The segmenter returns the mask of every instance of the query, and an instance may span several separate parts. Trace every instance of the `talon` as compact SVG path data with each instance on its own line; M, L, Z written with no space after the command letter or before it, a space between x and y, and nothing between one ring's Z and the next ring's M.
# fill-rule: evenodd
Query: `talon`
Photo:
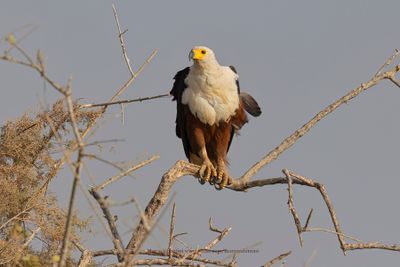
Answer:
M218 180L215 187L217 190L221 190L225 187L231 183L231 180L228 173L227 172L224 165L220 165L217 170L218 174L216 178Z
M222 190L228 183L228 178L226 175L222 180L220 184L219 185L221 188Z
M216 168L213 167L212 170L212 176L215 177L217 176L217 172Z
M200 183L204 184L206 182L210 181L210 178L215 175L213 174L217 172L216 171L214 167L211 162L204 162L201 166L200 170L199 171L200 180L201 178L202 182Z
M219 191L223 189L223 186L222 188L220 184L216 184L214 185L215 189Z
M214 179L214 183L216 184L220 184L222 181L222 176L219 174L215 176Z

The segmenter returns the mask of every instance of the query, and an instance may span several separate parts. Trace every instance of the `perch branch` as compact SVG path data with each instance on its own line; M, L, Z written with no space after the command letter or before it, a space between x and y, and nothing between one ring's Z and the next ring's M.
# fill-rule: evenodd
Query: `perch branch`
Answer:
M357 96L361 93L370 88L374 86L378 83L383 80L388 79L392 81L395 80L395 76L400 70L400 65L396 65L396 66L389 70L376 76L375 76L365 83L362 84L331 104L321 111L305 124L304 125L282 141L278 146L267 154L259 161L246 171L244 175L240 178L239 183L246 183L263 167L279 157L282 153L292 146L296 141L304 135L317 123L328 115L334 111L343 104L346 103Z
M191 165L187 165L185 161L179 161L172 167L163 175L159 185L155 193L145 209L145 218L150 222L152 222L161 209L166 203L171 189L174 183L181 177L185 175L193 174L193 170ZM142 218L134 231L130 240L128 244L127 249L133 251L133 254L136 254L140 247L148 232L146 229L144 220ZM128 263L133 258L130 254L127 261ZM195 165L193 165L197 169L199 168Z
M355 244L346 243L345 238L347 238L355 241L359 241L359 239L350 236L343 233L340 226L334 207L326 189L325 189L324 185L313 180L286 170L285 171L287 176L291 177L292 184L300 185L314 188L319 191L324 201L329 213L333 225L335 229L334 231L327 230L326 232L334 233L337 236L340 247L345 254L347 250L364 249L382 249L396 251L400 251L400 245L386 245L378 242L366 243L359 242ZM183 161L179 161L162 177L165 178L167 177L170 182L174 183L181 177L185 175L190 175L196 178L198 177L199 166ZM237 191L245 191L252 188L281 184L288 184L288 177L277 177L275 178L255 180L244 183L234 183L239 180L233 180L233 184L228 187L229 189ZM296 225L297 229L300 229L300 233L306 232L315 230L307 229L308 225L307 221L305 226L301 228L300 218L298 220L300 227ZM306 220L309 222L311 215L311 210ZM160 202L155 201L160 205L163 205L164 201ZM166 183L163 180L159 185ZM154 209L158 210L162 207L157 207ZM169 195L166 191L164 196ZM168 183L169 187L173 184ZM166 188L163 185L162 188Z

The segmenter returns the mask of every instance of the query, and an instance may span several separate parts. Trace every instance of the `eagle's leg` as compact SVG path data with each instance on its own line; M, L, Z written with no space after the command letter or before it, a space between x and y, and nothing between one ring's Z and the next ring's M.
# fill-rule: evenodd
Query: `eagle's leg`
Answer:
M230 177L228 173L226 156L230 142L231 138L231 128L230 124L226 123L221 123L216 132L215 137L215 159L213 155L213 160L216 166L217 175L214 177L215 187L218 189L222 189L228 185Z
M200 166L199 174L201 183L209 182L211 177L215 177L217 174L216 169L209 158L207 152L205 139L204 132L202 127L194 127L193 132L192 130L192 135L189 141L194 153L191 153L190 157L190 161L195 164Z
M200 152L200 156L202 160L201 169L200 167L199 174L201 178L202 178L203 182L209 182L211 177L215 177L217 174L217 172L214 166L210 160L207 155L207 152L205 147L203 147Z
M226 164L224 159L218 159L217 167L216 184L216 188L218 189L222 189L228 185L230 180L230 177L226 167Z

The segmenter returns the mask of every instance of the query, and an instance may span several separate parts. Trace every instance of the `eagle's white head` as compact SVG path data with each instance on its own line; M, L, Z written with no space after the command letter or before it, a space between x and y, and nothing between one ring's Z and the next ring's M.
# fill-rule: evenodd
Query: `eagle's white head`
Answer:
M192 48L189 54L189 60L193 60L194 61L194 65L201 68L211 68L219 65L214 53L210 48L203 46L194 46L196 47Z

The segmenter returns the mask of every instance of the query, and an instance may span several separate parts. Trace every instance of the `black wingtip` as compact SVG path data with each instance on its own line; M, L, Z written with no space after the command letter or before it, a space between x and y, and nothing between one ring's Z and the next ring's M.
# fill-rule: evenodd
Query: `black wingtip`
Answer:
M240 97L243 103L244 107L245 110L251 115L255 117L256 117L260 116L262 112L261 109L255 99L250 95L244 92L240 92Z

